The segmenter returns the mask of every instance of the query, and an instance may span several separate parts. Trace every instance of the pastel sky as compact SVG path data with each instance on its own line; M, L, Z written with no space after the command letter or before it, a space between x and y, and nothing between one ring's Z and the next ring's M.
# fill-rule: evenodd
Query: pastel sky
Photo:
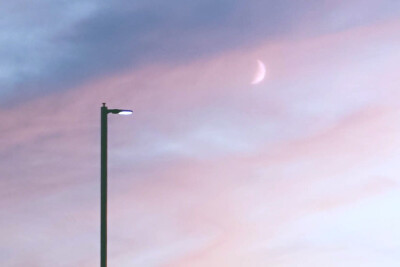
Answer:
M109 266L228 267L400 266L400 2L391 0L267 0L194 0L98 1L94 0L40 1L12 0L0 4L0 266L48 267L61 266L100 266L100 106L103 101L111 108L134 109L133 117L109 115L109 244ZM266 79L258 84L250 84L257 70L257 60L263 61L267 69Z

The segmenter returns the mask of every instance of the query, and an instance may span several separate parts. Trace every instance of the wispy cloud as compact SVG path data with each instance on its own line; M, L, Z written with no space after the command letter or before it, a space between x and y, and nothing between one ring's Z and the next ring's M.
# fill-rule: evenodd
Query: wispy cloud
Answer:
M293 1L222 1L137 1L133 3L122 1L115 1L109 3L88 0L84 1L69 1L65 3L13 1L2 5L1 42L0 55L2 59L0 66L1 103L4 105L15 99L27 99L41 92L49 92L72 87L90 78L120 71L127 68L160 62L188 62L193 59L214 55L225 50L252 46L267 40L294 38L301 38L302 34L315 35L373 23L394 17L400 8L398 4L391 1L361 1L354 0L343 4L332 1L312 1L305 3Z
M257 46L226 51L179 65L166 61L140 67L136 66L100 78L69 90L50 94L1 111L0 168L1 217L9 219L0 222L1 251L0 264L7 266L23 266L29 257L31 266L58 265L61 258L69 266L93 266L98 258L99 136L99 107L101 102L108 102L111 107L134 108L134 117L110 117L109 137L110 191L110 264L132 267L132 262L141 266L167 265L176 266L239 266L246 262L253 266L277 265L292 266L295 259L302 259L306 266L311 254L321 262L331 264L327 252L334 253L336 262L345 262L350 253L368 252L372 259L382 259L381 246L390 251L396 250L396 242L385 233L384 240L378 238L391 220L364 221L366 226L356 235L346 235L346 231L353 231L361 219L373 216L365 206L373 207L372 212L379 210L388 218L398 200L390 194L398 188L396 163L399 158L397 136L400 131L398 104L394 98L398 93L397 64L396 58L399 24L395 21L318 36L305 36L297 40L267 40ZM267 62L270 77L256 88L249 85L257 57ZM356 237L363 237L366 245L353 250L342 244L355 242ZM82 27L82 32L96 32L94 25ZM337 239L331 235L336 230L340 233ZM338 247L344 249L344 253L337 253ZM397 261L397 252L390 256ZM385 239L391 245L383 246ZM349 228L342 226L351 221Z

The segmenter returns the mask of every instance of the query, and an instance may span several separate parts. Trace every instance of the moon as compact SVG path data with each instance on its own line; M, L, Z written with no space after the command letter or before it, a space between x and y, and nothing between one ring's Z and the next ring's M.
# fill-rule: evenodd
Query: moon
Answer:
M260 60L257 60L258 68L257 66L257 71L251 83L252 84L254 85L259 83L263 81L266 75L266 67L264 63Z

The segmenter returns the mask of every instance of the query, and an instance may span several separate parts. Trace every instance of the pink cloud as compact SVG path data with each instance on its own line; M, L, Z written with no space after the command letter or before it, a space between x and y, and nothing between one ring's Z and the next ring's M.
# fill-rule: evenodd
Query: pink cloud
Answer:
M323 250L318 248L318 238L329 248L343 246L343 242L353 242L354 234L336 241L326 230L347 229L333 223L325 227L324 215L342 223L347 215L367 217L365 206L372 205L375 212L382 205L390 211L390 192L398 190L397 175L394 159L398 159L399 109L393 98L399 88L394 75L398 63L389 59L398 48L391 45L398 40L392 35L400 29L397 22L320 37L306 38L298 42L282 41L227 53L214 58L203 59L184 66L150 66L94 81L66 93L50 95L0 112L0 118L6 130L2 132L1 150L3 178L0 183L2 215L10 219L1 223L1 235L10 242L1 248L11 255L6 264L14 265L26 264L25 256L42 255L32 261L38 266L59 264L59 259L64 258L74 265L93 266L98 255L99 139L99 109L102 102L107 102L111 108L133 108L134 117L110 117L109 127L110 201L110 265L129 266L133 262L140 266L256 266L275 265L290 266L294 259L309 259L313 254L322 262L330 262ZM256 87L249 86L257 58L265 60L271 71L270 79ZM388 225L380 221L367 229L373 237ZM379 258L378 245L371 246L371 258ZM302 233L313 235L312 241L301 238ZM375 63L379 68L363 68ZM19 256L12 254L12 250L20 251Z

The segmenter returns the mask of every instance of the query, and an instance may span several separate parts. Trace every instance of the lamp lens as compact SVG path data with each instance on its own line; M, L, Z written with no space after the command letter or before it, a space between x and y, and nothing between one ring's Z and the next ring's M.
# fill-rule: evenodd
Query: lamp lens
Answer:
M118 114L123 115L131 115L133 112L130 110L120 110L122 111L118 112Z

